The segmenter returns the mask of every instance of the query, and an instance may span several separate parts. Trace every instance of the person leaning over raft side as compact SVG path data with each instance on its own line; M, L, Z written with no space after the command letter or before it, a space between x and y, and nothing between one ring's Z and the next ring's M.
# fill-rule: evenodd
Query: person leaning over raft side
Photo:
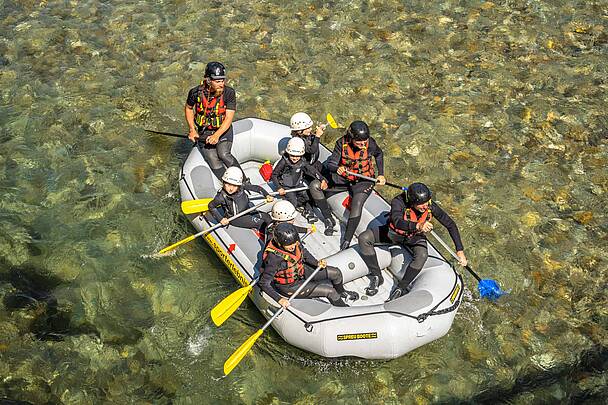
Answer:
M292 203L286 200L279 200L274 203L270 214L272 221L266 228L266 245L270 242L273 236L274 227L281 223L286 223L294 224L295 229L300 233L314 232L312 227L308 228L296 225L294 223L297 214L297 210Z
M313 122L310 116L307 113L301 112L293 114L290 120L291 133L292 137L299 137L303 139L305 143L305 153L303 158L315 167L320 172L322 172L322 163L318 160L320 155L319 145L320 143L320 137L323 135L326 125L321 125L317 126L314 135L312 131Z
M362 121L354 121L350 125L345 135L336 142L333 152L327 163L329 169L332 174L333 186L325 192L327 197L346 190L351 197L349 218L347 224L341 250L348 248L361 218L363 206L372 191L375 184L382 185L386 183L384 176L383 152L374 139L370 136L370 132L366 123ZM378 172L377 183L359 178L345 173L348 171L371 177L376 176L372 161L374 157Z
M265 229L272 221L271 217L265 212L254 211L241 217L235 219L229 222L229 218L249 208L250 201L246 191L262 194L266 198L269 203L275 200L260 186L248 184L243 185L243 180L242 171L237 167L229 167L224 173L222 177L223 185L208 206L211 213L216 220L226 227L229 224L237 227L255 229L263 233ZM218 209L220 207L225 211L223 217Z
M391 294L390 299L394 299L408 293L410 289L410 285L422 269L428 257L427 239L425 234L433 229L431 219L436 218L442 225L446 227L455 245L460 262L464 267L468 263L463 250L463 246L457 225L449 215L436 203L431 200L431 191L427 186L421 183L413 183L407 190L394 198L391 202L391 210L388 224L380 227L366 230L359 235L358 240L362 258L370 270L370 284L365 293L371 296L377 293L378 286L383 283L383 279L374 248L374 243L394 243L410 248L413 253L413 258L406 270L403 278Z
M192 142L196 142L200 152L217 178L221 179L225 169L234 166L240 168L238 161L231 153L231 149L234 137L232 123L236 109L236 94L233 88L225 85L226 77L226 71L224 65L218 62L209 62L206 67L204 77L200 85L193 88L189 91L184 109L185 117L189 127L189 133L188 137Z
M317 169L302 157L305 152L304 140L296 137L289 140L284 154L274 167L271 179L278 189L279 194L283 196L295 206L303 206L305 210L303 214L310 224L317 220L314 212L310 206L310 197L320 210L323 215L326 228L326 235L332 235L335 223L323 191L328 185L326 180ZM310 179L307 191L294 192L286 194L287 190L303 186L305 177Z
M318 265L323 269L317 273L313 279L298 296L302 298L325 297L335 306L348 306L341 298L346 298L357 301L359 295L355 292L343 290L341 271L337 268L327 265L325 260L317 260L301 244L298 233L293 224L281 223L275 227L272 239L264 251L260 287L268 295L284 307L290 306L287 298L296 291L306 277L308 277Z

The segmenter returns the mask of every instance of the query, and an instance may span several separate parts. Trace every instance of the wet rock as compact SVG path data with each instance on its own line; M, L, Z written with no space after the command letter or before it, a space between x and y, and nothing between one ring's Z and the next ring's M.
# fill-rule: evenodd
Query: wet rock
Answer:
M582 211L575 213L573 216L575 220L579 223L583 225L586 225L590 223L593 219L593 213L590 211Z

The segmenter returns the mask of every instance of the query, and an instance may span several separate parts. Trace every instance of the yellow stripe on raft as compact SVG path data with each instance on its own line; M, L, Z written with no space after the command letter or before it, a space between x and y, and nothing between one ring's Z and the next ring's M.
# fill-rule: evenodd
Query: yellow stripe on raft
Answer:
M237 280L243 287L248 285L249 283L247 279L241 272L237 265L233 262L229 255L227 251L225 251L215 239L210 232L209 234L205 235L205 239L209 245L215 252L219 258L223 261L233 275Z

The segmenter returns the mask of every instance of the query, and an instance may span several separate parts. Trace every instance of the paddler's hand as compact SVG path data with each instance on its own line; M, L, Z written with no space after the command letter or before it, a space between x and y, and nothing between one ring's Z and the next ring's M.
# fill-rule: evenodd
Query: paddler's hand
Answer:
M283 188L279 188L278 191L279 195L284 196L286 194L286 190Z
M337 170L337 174L341 176L346 173L346 168L343 166L339 166Z
M229 224L229 220L227 218L223 218L220 220L220 224L224 225L222 226L227 226Z
M192 141L192 142L196 142L199 137L198 131L195 129L191 129L188 135L188 139Z
M326 127L326 124L322 124L318 126L317 126L315 134L315 136L320 138L323 134Z
M266 198L266 202L270 203L274 201L274 197L271 195L267 195Z
M220 138L220 136L215 134L212 135L207 137L206 139L206 143L213 145L217 144Z
M278 302L283 308L287 308L290 304L289 305L289 300L285 298L280 298Z
M326 180L324 178L321 182L320 186L321 190L326 190L328 188L328 184Z
M456 254L458 258L460 263L463 267L467 266L468 262L466 257L463 251L457 251Z
M386 184L386 180L384 176L380 175L377 178L377 180L376 184L379 185L384 185Z
M318 267L322 268L326 268L327 264L326 260L324 259L322 259L318 261Z
M423 223L418 223L416 227L416 229L425 233L426 233L430 232L433 228L432 222L426 221Z

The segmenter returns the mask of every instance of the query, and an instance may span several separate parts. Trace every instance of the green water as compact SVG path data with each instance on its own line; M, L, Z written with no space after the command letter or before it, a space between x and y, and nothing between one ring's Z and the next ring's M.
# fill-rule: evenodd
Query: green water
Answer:
M608 163L608 2L604 1L350 1L316 2L122 1L26 1L0 1L0 397L40 404L152 403L157 404L246 403L515 403L603 403L608 397L607 379L608 311L607 221ZM177 176L189 146L172 138L146 135L141 128L185 133L183 106L188 89L198 83L208 60L221 60L228 66L230 83L238 92L238 117L256 116L286 123L293 112L306 110L318 121L329 111L342 123L364 118L385 151L387 178L394 182L424 181L460 225L471 267L512 292L496 304L479 299L474 280L465 273L468 290L450 334L399 359L383 362L322 359L287 345L271 329L261 337L248 358L227 378L222 378L222 363L264 320L248 301L221 329L210 323L209 310L237 286L207 245L193 242L171 257L156 260L149 255L193 231L179 211ZM322 141L330 146L341 133L330 129Z

